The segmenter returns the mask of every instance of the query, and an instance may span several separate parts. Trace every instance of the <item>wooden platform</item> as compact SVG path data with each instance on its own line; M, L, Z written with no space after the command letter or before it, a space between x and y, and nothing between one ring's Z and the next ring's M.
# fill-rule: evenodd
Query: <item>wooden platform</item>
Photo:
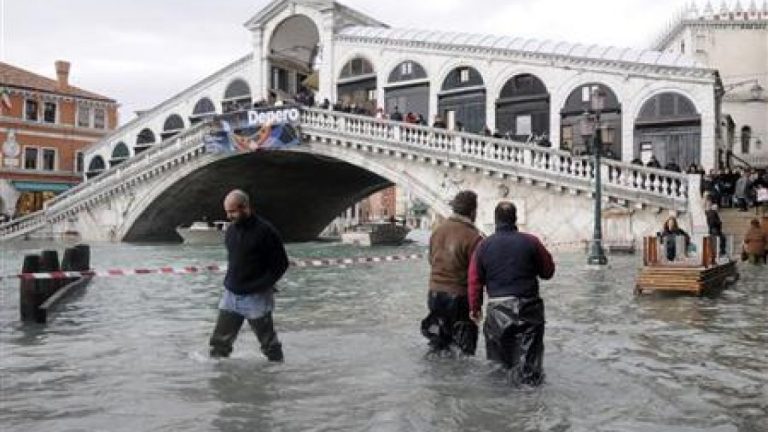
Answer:
M655 291L668 291L689 292L696 295L700 295L709 290L721 289L738 278L735 260L723 264L707 267L674 266L666 265L644 266L637 277L635 292L639 294Z
M662 291L685 292L700 295L709 290L722 289L728 284L738 280L738 273L735 261L718 262L715 257L714 240L709 237L704 238L701 257L693 262L663 262L659 259L657 247L657 238L649 237L644 240L644 265L641 269L636 281L635 294L641 294L647 292Z

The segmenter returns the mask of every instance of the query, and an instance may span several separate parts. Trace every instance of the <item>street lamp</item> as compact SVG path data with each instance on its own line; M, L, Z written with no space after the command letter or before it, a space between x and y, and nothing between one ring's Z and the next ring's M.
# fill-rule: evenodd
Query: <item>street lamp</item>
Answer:
M599 86L595 86L592 90L590 97L590 106L581 119L580 126L582 136L587 140L591 139L594 162L595 189L594 224L593 237L588 258L588 264L593 265L607 265L607 259L602 244L602 236L601 213L602 209L601 186L601 171L600 160L602 149L600 118L601 112L605 108L606 92Z

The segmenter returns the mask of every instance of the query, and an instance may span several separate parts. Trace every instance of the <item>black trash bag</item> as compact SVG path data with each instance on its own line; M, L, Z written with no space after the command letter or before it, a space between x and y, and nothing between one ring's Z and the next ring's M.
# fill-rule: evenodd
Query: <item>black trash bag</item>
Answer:
M539 298L511 298L505 301L489 303L485 319L484 330L486 341L486 350L488 359L500 363L509 370L510 381L515 384L539 385L543 380L544 329L545 325L543 301Z
M474 355L476 349L478 333L477 327L469 318L468 298L464 296L453 296L443 292L430 292L428 297L429 315L421 323L421 334L428 339L431 349L436 351L447 350L452 345L458 346L464 354Z
M476 351L479 330L477 325L471 321L459 321L453 324L453 339L456 345L461 349L464 354L470 355L474 355Z

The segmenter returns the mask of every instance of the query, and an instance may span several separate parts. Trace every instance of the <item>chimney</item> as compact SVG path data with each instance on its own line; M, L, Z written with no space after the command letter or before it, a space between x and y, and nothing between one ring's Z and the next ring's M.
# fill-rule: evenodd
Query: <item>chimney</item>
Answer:
M70 68L70 63L62 60L55 61L55 67L57 76L58 86L59 90L63 90L68 89L69 85L68 81Z

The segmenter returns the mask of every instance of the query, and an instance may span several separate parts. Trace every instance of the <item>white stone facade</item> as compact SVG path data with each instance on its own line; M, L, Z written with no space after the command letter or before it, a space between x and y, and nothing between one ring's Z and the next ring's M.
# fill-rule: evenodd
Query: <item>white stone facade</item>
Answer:
M683 10L680 15L653 45L653 49L691 56L702 64L719 71L724 91L721 122L723 146L730 149L740 157L763 166L768 166L768 94L765 90L768 86L768 2L764 2L760 7L753 1L743 8L741 2L723 3L716 9L708 2L699 9L695 3ZM746 126L751 132L750 137L744 137L749 143L746 153L742 148L742 131ZM729 117L734 127L729 135L728 131ZM762 88L762 94L753 93Z
M377 80L376 95L381 104L390 72L402 61L418 62L427 71L430 91L429 104L431 114L437 112L438 93L446 76L458 66L471 66L481 73L486 93L486 120L491 131L495 125L495 104L506 81L519 74L533 74L544 83L549 93L550 109L549 120L550 140L556 148L560 145L560 112L569 94L582 84L599 83L611 88L621 104L622 118L621 124L622 156L626 162L634 158L634 138L635 120L645 101L663 92L674 92L688 97L701 117L701 164L708 169L716 164L716 107L715 94L717 79L713 70L701 66L686 56L664 54L659 52L491 36L390 29L384 24L335 2L326 0L280 1L274 0L245 24L253 36L250 54L145 113L89 149L86 154L86 168L97 155L108 161L116 143L125 142L132 150L140 130L150 128L158 138L168 116L175 113L185 119L185 126L196 102L204 97L210 98L220 113L223 94L229 83L240 77L250 85L253 101L267 98L270 86L269 48L272 35L281 23L292 16L303 15L316 25L319 35L317 63L319 83L315 101L336 100L337 83L342 67L351 59L362 56L373 64Z

